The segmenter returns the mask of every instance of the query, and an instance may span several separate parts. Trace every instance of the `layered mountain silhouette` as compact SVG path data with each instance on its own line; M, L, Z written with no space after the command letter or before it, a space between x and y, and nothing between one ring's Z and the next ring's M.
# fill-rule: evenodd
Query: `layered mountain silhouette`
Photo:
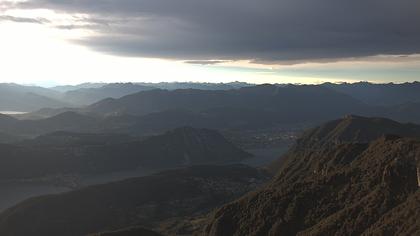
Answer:
M33 140L11 145L7 144L0 145L0 179L32 178L68 174L95 174L138 169L136 168L156 169L169 168L205 164L222 164L238 162L251 156L226 140L222 135L215 131L204 129L195 129L187 127L182 127L160 135L154 136L141 140L137 140L124 135L88 134L79 134L60 132L42 136Z
M331 122L306 133L290 151L277 169L277 175L268 185L257 191L249 194L215 211L205 229L205 235L415 235L420 233L420 226L415 220L419 212L417 173L416 169L419 165L420 151L420 143L417 139L403 138L398 135L419 137L418 126L400 124L386 119L368 118L350 116L343 119Z
M175 82L171 83L112 83L108 84L102 83L87 83L74 86L58 86L51 89L55 91L61 92L61 100L66 101L72 104L80 106L88 105L107 98L117 98L142 91L157 89L173 90L180 89L189 89L212 90L228 90L251 86L251 84L241 83L240 82L234 83L219 84L215 83L188 83Z
M255 84L253 84L242 82L217 83L207 83L187 82L161 82L157 83L137 83L144 86L154 87L155 88L167 90L189 89L210 90L228 90L237 89L245 87L255 86Z
M360 102L346 95L341 94L320 86L293 86L281 87L273 85L260 85L260 86L241 88L242 89L224 91L220 90L213 91L205 90L196 90L192 89L168 91L169 90L154 90L142 92L126 96L119 99L107 99L87 107L86 110L90 112L105 115L131 114L139 116L161 111L177 109L188 110L195 112L213 109L237 110L269 113L273 116L280 122L295 122L313 120L319 120L346 114L350 111L359 112L367 111L367 106Z
M18 117L22 119L43 119L58 115L64 112L75 112L93 117L130 116L140 117L136 128L131 127L132 123L122 125L129 130L147 130L152 133L166 130L165 126L173 128L185 125L210 128L254 128L282 126L290 124L310 124L314 125L349 114L384 117L403 122L420 122L420 116L418 98L418 83L394 84L375 84L365 83L343 84L301 85L265 85L237 87L233 86L234 89L179 89L171 90L168 84L169 90L157 89L146 84L128 84L107 84L100 87L82 88L66 92L64 100L68 102L79 99L85 100L84 104L95 101L97 102L86 107L73 108L75 107L45 108ZM198 84L185 87L200 88L206 84ZM165 119L167 115L173 116L173 119ZM374 101L381 101L390 100L382 104ZM103 127L114 127L111 123ZM157 129L148 128L147 124ZM369 96L377 96L371 100ZM157 121L150 120L153 116Z
M83 84L75 86L59 86L52 88L46 88L13 84L0 84L0 90L1 94L0 111L34 111L43 108L58 108L88 105L106 98L117 99L124 96L147 90L159 89L173 92L165 95L180 98L182 92L176 90L184 91L184 95L190 91L192 96L210 96L207 94L197 95L197 90L213 92L217 94L230 94L236 96L244 96L251 91L269 92L263 96L271 96L275 98L281 96L290 102L299 105L298 100L313 97L315 106L323 107L325 100L319 99L328 95L332 100L337 98L332 96L334 91L342 96L347 96L370 107L374 107L380 112L392 112L394 107L407 106L411 104L420 102L420 86L418 82L398 84L374 84L366 82L337 84L327 83L318 86L296 85L271 85L276 88L277 94L260 88L270 86L268 85L256 85L237 82L224 84L200 83L113 83ZM147 111L142 108L136 110L129 108L130 105L126 104L120 109L98 106L100 112L124 112L142 114ZM149 99L149 103L158 103L154 98L156 92L141 96ZM185 108L182 104L174 103L170 109ZM347 111L347 113L355 113L359 110L351 110L359 104L355 103ZM232 101L228 98L226 106L232 106ZM161 111L163 107L157 107L157 111ZM104 101L103 106L111 103ZM133 98L124 101L129 103ZM233 106L240 109L244 106ZM318 94L314 96L316 89ZM342 106L348 106L344 102ZM265 104L261 103L263 109ZM381 111L381 107L386 109ZM207 102L202 104L209 105Z
M52 87L50 89L55 91L64 93L70 91L81 89L100 88L108 84L106 83L94 83L86 82L88 83L84 83L75 85L60 85Z
M45 108L82 107L94 103L107 98L117 98L141 91L156 89L166 89L170 90L181 89L225 90L234 89L252 85L238 82L236 83L219 84L209 83L121 83L87 83L73 86L69 85L47 88L36 86L21 85L9 83L0 84L0 111L15 111L30 112Z
M67 193L33 198L3 212L0 216L0 235L28 235L37 236L54 235L69 236L93 234L97 232L112 231L108 233L100 233L95 235L159 235L143 228L158 229L167 229L165 222L171 222L176 218L190 217L194 215L206 213L213 208L237 197L267 180L267 176L262 172L250 167L239 165L229 165L227 166L197 166L184 169L173 170L145 177L134 178L107 184L89 187ZM143 227L126 228L137 224ZM185 229L178 229L187 234Z
M81 88L74 90L68 91L63 95L63 99L73 104L82 105L89 105L93 103L97 102L106 98L119 98L123 96L142 91L157 89L153 87L130 83L116 83L114 84L107 84L100 87L88 88Z
M69 103L59 100L59 93L45 88L33 86L25 86L14 84L0 84L0 111L34 111L46 107L57 108L62 107L69 106Z
M45 117L38 120L21 120L18 125L2 127L0 123L0 131L7 133L19 133L25 135L37 135L57 131L88 132L116 132L136 134L162 132L172 128L183 126L191 126L201 128L213 128L218 129L235 128L248 129L300 123L317 123L327 119L340 117L350 112L359 113L365 113L371 110L368 106L350 97L319 86L293 86L281 87L273 85L263 85L232 90L198 90L194 89L176 90L155 90L145 91L126 96L119 99L108 98L84 108L74 109L42 109L25 117ZM63 121L61 125L57 120Z

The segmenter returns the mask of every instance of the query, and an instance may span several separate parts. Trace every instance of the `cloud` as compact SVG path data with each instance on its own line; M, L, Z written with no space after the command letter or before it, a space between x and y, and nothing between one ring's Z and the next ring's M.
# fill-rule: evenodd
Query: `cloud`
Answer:
M42 18L34 18L18 17L7 15L0 15L0 21L11 21L21 23L31 23L40 24L44 24L50 22L46 19Z
M266 63L275 62L286 64L313 61L333 61L349 58L367 57L378 55L407 55L420 53L420 13L420 0L349 0L345 1L331 0L216 0L208 1L186 0L167 1L161 0L59 0L30 0L16 4L20 8L33 9L44 8L71 14L86 14L90 17L85 21L106 21L106 27L99 24L92 28L97 33L89 37L74 41L99 51L111 54L139 57L166 58L189 61L206 61L247 60ZM72 29L71 25L63 28Z
M191 61L186 61L184 62L190 64L203 65L214 65L228 62L230 61L218 60L193 60Z

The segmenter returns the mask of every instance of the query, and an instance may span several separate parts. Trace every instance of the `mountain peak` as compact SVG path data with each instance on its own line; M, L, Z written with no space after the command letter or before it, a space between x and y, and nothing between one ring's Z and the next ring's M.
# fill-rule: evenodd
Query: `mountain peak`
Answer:
M384 135L393 135L411 137L415 137L420 136L420 126L411 124L403 124L389 119L372 117L372 118L353 115L346 115L344 118L332 121L311 130L305 133L299 142L308 144L315 143L318 145L328 145L342 143L368 143Z

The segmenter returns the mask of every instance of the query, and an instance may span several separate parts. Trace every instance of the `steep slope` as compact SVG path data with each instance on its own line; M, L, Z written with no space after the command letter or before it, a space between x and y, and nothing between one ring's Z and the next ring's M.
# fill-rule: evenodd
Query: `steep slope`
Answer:
M210 219L205 231L206 235L356 235L386 232L397 232L408 235L412 232L417 232L420 225L413 221L413 210L418 209L416 198L418 188L416 167L420 164L420 141L391 135L380 135L388 132L419 136L418 129L410 129L411 125L403 125L387 120L356 117L348 117L342 120L331 122L307 133L286 156L284 161L278 168L277 175L271 183L259 190L249 194L217 210ZM413 222L414 225L397 223L400 221Z
M420 235L420 224L417 222L420 218L420 191L418 191L409 197L408 197L406 201L394 208L383 216L374 224L366 230L366 235Z
M407 137L416 137L420 136L420 126L413 124L404 124L385 118L375 118L377 117L370 118L353 115L348 115L341 119L335 120L324 124L306 132L303 137L299 142L300 145L309 145L312 143L319 146L326 145L331 145L343 143L368 143L376 139L385 134L392 134Z
M286 155L277 161L273 163L268 167L269 171L273 174L277 173L281 165L282 165L289 155L305 155L312 152L322 155L322 151L337 145L354 143L359 144L366 144L386 134L391 134L406 137L420 137L420 126L413 124L404 124L391 120L383 118L370 118L352 115L347 115L344 118L328 122L322 125L306 131L302 136ZM302 165L309 165L312 163L302 163Z
M27 178L69 174L94 174L128 170L134 170L138 168L154 169L171 168L183 166L206 164L217 164L236 163L251 156L227 141L222 135L215 131L204 129L196 129L186 127L173 130L164 134L151 137L144 140L124 140L124 136L118 135L105 136L101 134L91 135L79 135L65 132L41 137L33 141L23 143L19 145L0 145L0 179ZM45 140L51 140L49 144L45 145Z
M169 171L147 177L135 178L107 184L94 186L63 194L46 196L30 199L7 210L0 217L0 235L9 236L18 236L22 235L43 236L48 235L75 236L104 231L111 231L135 225L140 225L150 229L159 228L160 224L169 219L195 215L205 213L213 208L230 200L254 188L268 178L263 173L255 169L241 165L232 165L230 166L198 166L182 169ZM118 232L99 235L131 235L125 230Z

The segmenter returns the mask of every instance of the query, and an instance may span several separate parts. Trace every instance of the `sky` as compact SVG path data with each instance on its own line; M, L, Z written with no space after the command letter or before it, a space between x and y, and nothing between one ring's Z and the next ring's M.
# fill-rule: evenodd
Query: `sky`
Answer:
M380 83L389 82L399 83L420 80L420 0L214 0L210 1L192 0L0 0L0 82L10 82L48 86L89 82L154 82L169 81L218 82L243 81L253 83L307 83L367 81Z

